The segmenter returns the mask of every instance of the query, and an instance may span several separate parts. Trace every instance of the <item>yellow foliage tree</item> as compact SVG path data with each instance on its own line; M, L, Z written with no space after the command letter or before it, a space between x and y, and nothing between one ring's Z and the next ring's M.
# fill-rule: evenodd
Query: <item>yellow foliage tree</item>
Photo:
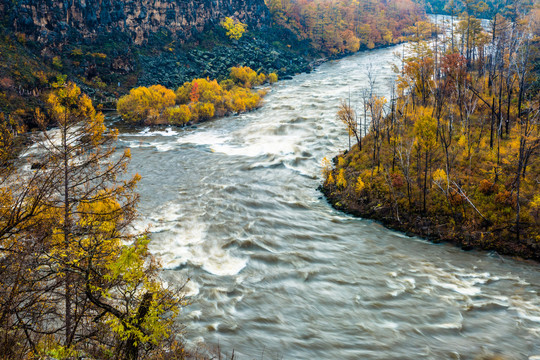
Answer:
M447 180L447 176L446 172L442 169L437 169L433 174L432 176L435 183L440 185L444 184L446 187Z
M238 40L242 37L245 32L247 28L247 24L245 24L239 21L235 20L230 17L226 17L221 23L222 27L227 31L226 35L231 39Z
M347 182L344 174L344 170L345 169L341 168L336 179L336 184L339 188L343 188L342 189L347 187Z
M130 156L129 149L119 154L113 146L118 134L116 130L107 130L103 115L95 110L90 99L74 83L60 83L48 99L48 119L38 111L37 120L43 130L37 144L40 151L32 160L47 165L31 171L30 182L19 183L19 189L0 188L1 199L11 202L8 197L21 199L30 194L18 207L26 217L24 226L12 224L8 226L18 232L9 235L11 246L9 253L4 251L6 243L0 233L0 275L0 296L9 295L15 302L0 302L1 335L20 334L19 342L33 353L27 357L78 357L82 348L87 357L89 351L114 351L123 359L137 359L141 349L150 350L171 333L172 318L182 304L181 299L163 287L158 275L159 267L148 251L148 239L128 232L134 218L138 196L134 191L139 175L125 177ZM2 210L0 214L0 230L6 225ZM26 318L24 332L19 332L22 318ZM49 124L56 126L57 131L46 131Z
M356 52L359 50L360 46L360 39L354 35L354 33L350 30L348 29L343 32L341 36L343 39L343 43L342 50L346 50L350 52Z
M334 184L335 182L335 180L331 171L328 175L328 176L326 180L326 184Z
M365 184L362 179L361 176L358 176L357 181L355 186L355 190L357 194L359 194L364 190L365 186Z
M275 73L270 73L268 76L268 82L271 84L276 83L278 79L278 75Z

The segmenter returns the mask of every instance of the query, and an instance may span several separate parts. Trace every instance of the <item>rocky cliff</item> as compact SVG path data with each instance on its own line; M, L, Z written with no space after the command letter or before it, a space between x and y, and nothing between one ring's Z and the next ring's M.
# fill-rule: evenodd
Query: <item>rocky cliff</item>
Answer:
M271 16L263 0L7 0L0 0L0 112L9 113L27 107L30 121L33 113L30 100L40 104L39 94L45 92L49 83L56 81L58 75L65 74L97 102L112 104L116 98L136 86L158 84L174 88L197 77L225 79L233 66L249 66L255 70L278 73L280 78L310 69L308 58L312 49L307 41L301 42L287 29L272 26ZM226 32L219 24L227 16L248 24L248 32L239 41L226 37Z
M20 33L24 33L30 39L48 45L60 45L70 42L83 40L90 42L105 34L122 34L138 45L146 43L152 34L165 30L176 39L182 43L203 31L206 26L218 23L225 17L233 17L247 24L254 29L270 23L271 18L263 0L127 0L65 0L61 1L43 0L0 0L0 14L7 26Z

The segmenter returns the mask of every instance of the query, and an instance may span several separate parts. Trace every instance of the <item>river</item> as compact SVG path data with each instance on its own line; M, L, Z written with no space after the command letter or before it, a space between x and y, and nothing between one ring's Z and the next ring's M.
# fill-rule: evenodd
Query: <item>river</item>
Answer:
M182 311L179 319L186 327L184 335L189 344L220 344L222 350L229 353L234 349L238 359L472 359L481 353L502 353L514 359L540 359L540 279L538 266L485 252L465 252L448 244L436 245L389 230L372 221L350 217L331 208L316 188L321 183L320 164L323 157L331 157L348 146L346 130L335 116L340 99L349 97L358 103L360 90L368 86L366 70L372 63L377 94L388 96L394 76L391 67L398 46L358 54L323 64L310 74L302 74L274 85L261 108L255 111L202 124L196 129L146 129L120 135L119 147L131 147L133 159L129 168L143 177L138 189L141 195L139 228L150 226L152 249L166 269L164 276L170 286L181 284L190 277L186 290L192 303Z

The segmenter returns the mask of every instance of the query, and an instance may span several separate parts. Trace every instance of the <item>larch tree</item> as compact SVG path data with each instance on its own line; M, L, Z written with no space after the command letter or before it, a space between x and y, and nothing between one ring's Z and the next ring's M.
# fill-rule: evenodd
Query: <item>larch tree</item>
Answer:
M165 289L159 275L159 264L148 251L149 239L142 234L132 234L132 223L135 218L138 196L134 191L140 176L127 177L126 173L130 155L129 149L120 154L113 146L119 132L105 128L103 115L95 110L90 99L74 84L60 81L47 100L48 114L37 113L37 118L43 129L37 143L33 160L40 164L36 170L22 170L35 184L22 184L15 194L29 192L20 208L36 207L25 226L20 228L16 235L7 236L17 251L11 261L3 261L0 271L12 274L8 279L10 286L2 285L0 291L19 298L3 303L0 315L12 326L6 333L19 328L25 336L27 352L33 356L53 356L59 358L82 356L104 357L109 353L120 359L138 359L144 351L152 351L158 348L171 336L175 317L183 303L179 293ZM54 130L46 130L49 125L54 125Z

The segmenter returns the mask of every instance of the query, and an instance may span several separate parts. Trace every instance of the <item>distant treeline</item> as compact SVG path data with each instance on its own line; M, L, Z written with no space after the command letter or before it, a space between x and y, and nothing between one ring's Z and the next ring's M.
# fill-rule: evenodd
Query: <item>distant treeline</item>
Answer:
M522 0L518 1L508 0L452 0L449 1L443 0L426 0L425 3L426 11L429 13L436 14L457 15L465 12L480 18L493 18L495 14L499 14L507 18L515 20L518 12L524 12L530 10L534 4L534 0Z
M407 28L424 17L423 8L411 0L392 0L386 1L362 0L265 0L272 14L274 22L278 25L290 29L300 39L309 39L314 47L320 51L330 54L336 54L348 52L355 52L360 49L392 44L402 41Z

